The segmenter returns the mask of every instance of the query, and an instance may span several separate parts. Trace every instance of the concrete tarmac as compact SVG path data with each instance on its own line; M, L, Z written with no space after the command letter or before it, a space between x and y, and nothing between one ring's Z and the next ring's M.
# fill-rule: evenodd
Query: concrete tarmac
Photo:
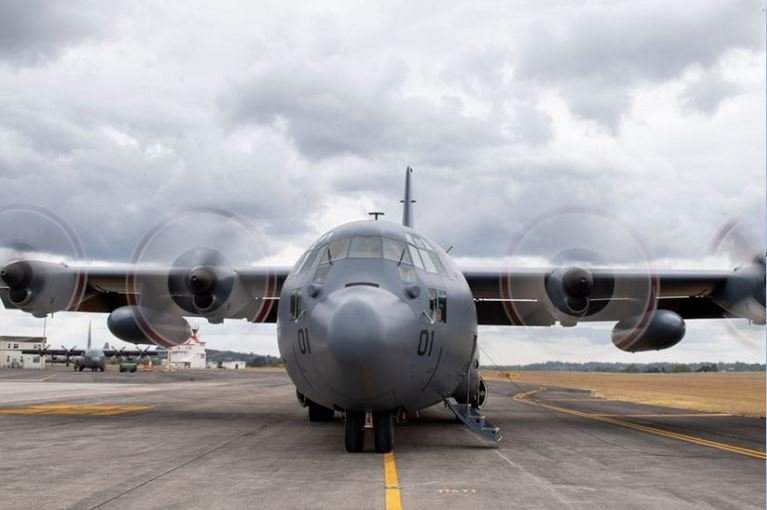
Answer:
M488 445L456 422L442 405L423 411L395 428L395 451L391 457L372 453L372 437L364 454L347 454L343 448L343 422L309 423L306 412L296 401L294 387L284 373L244 371L181 371L173 373L78 373L61 368L41 370L0 370L0 509L53 508L376 508L467 508L731 508L765 508L765 420L676 410L595 399L581 391L493 383L485 414L505 434L501 445ZM389 468L389 489L385 488L385 463Z

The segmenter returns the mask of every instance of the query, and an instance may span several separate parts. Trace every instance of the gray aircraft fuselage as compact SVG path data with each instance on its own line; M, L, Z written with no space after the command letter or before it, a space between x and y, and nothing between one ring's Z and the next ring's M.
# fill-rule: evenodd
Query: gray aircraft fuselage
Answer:
M80 356L75 357L74 362L74 369L81 371L87 369L105 371L106 359L103 350L97 349L88 349Z
M311 401L332 409L377 412L399 410L414 411L435 404L455 394L460 384L465 388L466 374L476 356L477 317L471 291L463 275L444 250L410 228L392 222L371 220L345 224L320 237L299 260L283 284L277 322L279 348L289 375L300 393Z

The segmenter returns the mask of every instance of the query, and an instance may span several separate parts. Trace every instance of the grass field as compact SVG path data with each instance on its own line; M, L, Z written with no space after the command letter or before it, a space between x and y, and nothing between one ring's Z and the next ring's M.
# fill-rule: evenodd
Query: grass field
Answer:
M595 396L610 399L710 412L717 412L754 417L765 417L765 373L752 372L696 373L664 374L631 374L521 371L512 373L513 382L555 387L577 388L591 391ZM498 372L486 371L483 375L486 379L497 380L503 378Z

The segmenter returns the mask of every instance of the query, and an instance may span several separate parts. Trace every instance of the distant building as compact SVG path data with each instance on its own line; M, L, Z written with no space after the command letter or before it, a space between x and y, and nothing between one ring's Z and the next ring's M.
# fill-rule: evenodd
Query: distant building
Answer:
M38 350L44 348L46 343L46 337L0 336L0 368L27 368L38 369L45 368L45 357L34 354L22 354L21 350Z
M187 341L182 344L172 347L168 351L168 358L173 367L178 369L189 368L206 368L206 357L205 342L201 341L197 334L200 328L192 328L192 335Z
M247 361L235 360L237 361L224 361L220 363L219 367L217 363L213 368L235 369L233 370L241 369L245 369Z

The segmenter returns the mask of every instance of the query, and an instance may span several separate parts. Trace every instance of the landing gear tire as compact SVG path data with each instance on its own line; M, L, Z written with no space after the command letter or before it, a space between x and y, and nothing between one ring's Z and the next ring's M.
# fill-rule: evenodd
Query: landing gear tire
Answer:
M323 422L332 421L334 417L334 410L315 403L313 402L309 402L308 406L309 412L308 410L309 418L310 422Z
M394 438L394 419L393 421L394 413L390 411L389 412L377 413L373 414L373 418L374 438L375 448L378 453L387 453L392 451Z
M364 436L365 412L347 411L345 417L345 445L347 452L353 453L357 453L362 451L364 447Z

